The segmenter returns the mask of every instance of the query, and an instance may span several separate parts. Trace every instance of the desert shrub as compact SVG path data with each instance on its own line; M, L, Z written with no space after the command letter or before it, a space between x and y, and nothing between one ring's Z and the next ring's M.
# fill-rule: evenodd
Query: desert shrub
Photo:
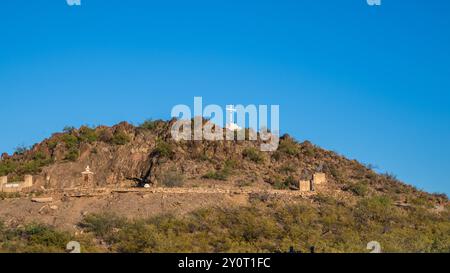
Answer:
M117 250L122 253L136 253L153 252L154 249L156 249L159 243L158 237L158 229L151 225L146 224L144 221L137 221L128 224L118 233L117 238L118 236Z
M48 165L52 163L52 159L48 158L41 152L36 152L32 157L32 159L22 161L18 161L11 159L4 160L0 161L0 176L12 175L21 176L28 174L36 174L40 172L43 167Z
M274 189L283 190L290 189L291 187L296 188L298 187L298 182L293 176L289 176L284 180L276 179L278 180L274 181L273 185L272 185Z
M18 163L12 160L11 160L7 159L9 160L4 160L0 161L0 176L5 176L9 174L14 172L17 168L18 167Z
M211 161L211 160L207 154L203 153L194 153L196 152L192 153L192 158L196 160L203 161Z
M354 183L350 183L348 186L348 190L352 192L354 194L358 196L365 196L368 194L369 190L368 184L367 181L359 181L361 182Z
M29 244L28 247L32 249L36 249L38 252L42 249L48 249L45 251L55 252L60 251L64 251L67 243L71 240L71 236L68 233L56 231L49 227L43 225L37 224L32 224L27 226L26 226L22 234L27 240Z
M154 154L159 156L162 158L172 158L174 154L173 147L171 144L165 141L160 141L162 140L158 141L154 150L153 151Z
M76 131L76 128L72 126L66 126L63 128L63 132L67 134L71 134Z
M274 189L281 190L283 190L288 189L287 185L282 181L275 181L272 185Z
M249 195L249 199L250 203L252 203L256 201L259 202L265 203L269 201L270 199L270 195L267 193L252 193Z
M167 187L179 187L183 186L184 182L184 177L182 173L178 171L174 168L172 169L171 169L162 175L161 180L162 185L166 186Z
M98 139L103 142L107 143L111 143L112 139L113 139L114 135L111 131L111 130L104 128L103 128L98 131Z
M340 183L340 184L344 183L344 176L342 170L341 170L334 166L333 165L330 169L331 175L335 178L336 182Z
M35 153L32 156L33 160L42 161L40 160L45 160L47 157L43 152L39 151Z
M391 205L391 201L385 197L362 198L356 207L324 194L315 196L313 204L306 200L287 204L281 203L265 194L252 194L250 198L254 207L212 208L203 208L183 216L159 215L148 219L128 220L105 214L96 216L88 215L80 225L84 230L93 234L98 243L99 239L107 242L109 251L131 253L142 252L155 253L198 252L202 253L217 252L259 252L286 252L292 247L299 251L309 252L311 246L315 246L316 252L368 252L365 248L368 241L377 240L382 244L384 252L448 252L450 244L450 225L447 214L441 215L431 213L424 209L416 211L402 210L400 214L397 209ZM0 251L10 250L17 251L35 251L39 248L58 250L63 241L69 239L60 234L53 234L54 231L34 227L32 232L9 231L0 229ZM379 217L389 210L389 222ZM1 237L9 237L8 245L16 247L4 246ZM38 246L30 249L28 244Z
M448 200L448 195L445 193L436 192L431 194L433 195L433 196L439 199Z
M233 170L237 167L237 163L234 159L230 159L225 162L225 163L220 170L212 171L209 172L203 176L203 178L208 179L219 180L226 181L233 172Z
M285 154L293 156L297 156L299 154L300 150L298 145L294 140L290 139L286 139L282 141L281 142L278 149L279 152Z
M17 192L13 193L0 192L0 200L11 199L18 198L20 197L20 193Z
M42 168L43 167L48 165L53 161L50 159L43 159L41 160L33 160L27 161L23 163L18 167L16 171L19 175L30 174L36 174L40 172Z
M79 157L79 149L74 147L74 148L69 149L65 155L65 160L72 161L72 162L76 161Z
M366 197L359 201L356 207L356 211L355 216L356 214L358 220L362 223L366 223L368 221L375 221L380 223L384 223L388 222L391 216L392 210L393 210L392 201L389 197L385 196L375 196L373 197Z
M305 156L310 157L314 157L315 155L315 149L313 145L307 145L302 148L302 152Z
M50 139L47 143L47 145L50 150L54 150L57 146L58 145L58 141L53 139L51 141Z
M236 181L235 185L240 188L252 186L250 185L253 185L253 182L249 180L245 179L241 179L241 180Z
M104 239L110 240L114 233L116 229L120 229L126 224L126 220L123 218L111 213L106 213L102 214L92 214L88 215L83 219L79 225L80 227L89 232L93 232L97 236Z
M62 141L64 142L67 149L79 148L78 147L78 143L79 145L78 139L77 137L71 134L64 134L62 137Z
M228 180L229 174L228 172L222 169L221 170L213 171L211 171L204 175L203 178L208 179L216 180L220 180L224 181Z
M161 122L162 123L164 122L161 120L155 120L149 119L145 121L138 127L149 130L155 130Z
M256 163L261 163L264 159L264 158L260 151L259 151L255 148L252 147L244 149L243 153L244 158L246 158Z
M99 137L95 129L87 127L88 126L84 126L80 128L79 133L79 139L81 142L85 142L92 143L97 141Z
M22 155L23 155L27 152L29 151L29 147L22 145L15 148L15 154Z
M130 136L125 132L121 131L116 131L113 136L111 140L111 143L115 145L124 145L130 142L131 140Z
M296 170L296 168L292 165L282 165L284 166L280 167L279 172L285 174L290 174L295 172Z
M41 224L32 223L24 226L20 226L16 228L3 228L2 234L0 234L0 252L7 252L14 253L18 252L23 253L61 253L65 252L66 244L73 239L69 233L55 230L54 228Z
M398 182L397 176L396 175L392 173L387 172L381 175L387 179L387 180L395 182Z

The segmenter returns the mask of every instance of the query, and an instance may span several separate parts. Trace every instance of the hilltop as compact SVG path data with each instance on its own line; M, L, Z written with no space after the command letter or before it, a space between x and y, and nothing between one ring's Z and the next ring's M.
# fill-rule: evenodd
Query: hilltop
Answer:
M0 176L7 176L9 182L23 181L25 175L33 175L33 186L16 193L2 193L0 204L0 220L4 221L2 232L20 230L26 235L11 239L18 245L29 239L27 228L36 224L48 233L50 229L62 238L82 236L91 251L205 251L209 252L238 251L281 251L292 245L303 245L304 250L310 245L320 246L323 251L364 251L364 242L379 240L389 251L450 251L450 214L448 198L442 194L430 194L403 183L390 174L378 174L371 167L319 147L307 141L300 143L288 135L281 136L279 150L272 152L259 151L260 141L174 141L169 131L174 121L150 120L137 127L125 122L111 127L106 126L73 128L69 127L28 149L19 149L13 155L3 154L0 163ZM327 182L306 192L300 192L299 181L313 181L315 174L324 174ZM147 232L152 233L151 243L133 247L137 240ZM185 244L172 249L165 240L172 242L183 240ZM31 202L31 198L50 198L47 204ZM88 167L93 175L88 179L81 174ZM60 251L61 241L52 246L51 251ZM141 229L144 234L138 236L134 232ZM12 250L2 243L0 249ZM86 233L96 239L85 239ZM50 246L37 244L47 250Z

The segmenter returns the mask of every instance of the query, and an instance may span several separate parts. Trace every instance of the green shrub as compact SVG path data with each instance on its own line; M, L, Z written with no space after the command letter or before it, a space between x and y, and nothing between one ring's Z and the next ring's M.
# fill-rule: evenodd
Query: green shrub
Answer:
M235 185L240 188L252 186L254 183L252 181L246 180L240 180L236 181Z
M228 180L229 174L227 171L223 170L220 170L216 171L211 171L204 175L203 178L208 179L216 180L220 180L224 181Z
M36 152L31 159L24 161L17 161L10 159L0 161L0 176L3 176L15 174L17 176L22 176L26 174L36 174L41 172L42 167L49 165L53 162L50 158L46 158L45 154L41 152Z
M154 150L153 151L154 154L159 156L163 158L172 158L174 154L173 147L170 143L163 141L158 141L156 146Z
M106 213L102 214L91 214L86 216L81 222L79 226L89 232L93 232L97 236L103 239L109 240L114 233L115 229L120 229L126 224L126 220L122 217L120 217L112 213Z
M252 147L244 149L243 154L244 158L246 158L256 163L261 163L264 159L264 158L260 151L259 151L255 148Z
M348 190L349 190L353 193L358 196L365 196L368 194L369 190L368 183L365 181L360 181L362 182L352 183L348 185Z
M23 146L20 146L16 147L15 152L15 154L22 155L29 151L29 147L28 147L21 145Z
M111 138L111 143L115 145L124 145L130 142L131 140L130 136L126 133L122 131L117 131L119 132L115 132L112 139Z
M203 178L208 179L219 180L226 181L233 172L233 170L237 167L237 163L234 159L230 159L226 161L225 162L225 163L221 169L216 171L211 171L204 175Z
M159 124L164 122L161 120L155 120L149 119L145 121L138 127L149 130L155 130Z
M76 131L76 128L72 126L66 126L63 128L63 132L67 134L71 134Z
M292 156L296 156L299 154L300 150L298 145L294 140L290 139L286 139L281 142L279 146L278 151L284 154L290 155Z
M78 148L79 141L77 137L71 134L64 134L62 137L62 141L64 142L67 149L71 149Z
M54 140L51 140L47 142L47 145L50 150L54 150L57 146L58 145L58 141Z
M67 244L71 240L71 236L67 233L63 232L58 232L49 227L39 224L33 224L26 226L22 236L26 236L30 248L36 248L37 250L42 249L42 247L49 249L53 252L53 250L58 251L64 251Z
M278 179L272 184L273 188L280 190L284 190L292 188L290 187L298 188L298 182L293 176L289 176L283 181L279 179Z
M292 165L283 165L279 170L280 173L286 174L290 174L295 172L296 170L294 166Z
M0 176L5 176L9 174L14 172L17 168L18 167L18 163L12 160L8 159L9 160L4 160L0 161Z
M161 178L161 184L167 187L179 187L183 186L184 182L184 178L182 174L175 169L170 169L170 170L163 174Z
M20 193L17 192L13 193L0 192L0 200L11 199L19 198L21 196Z
M79 139L81 142L85 142L92 143L97 141L99 137L95 129L87 127L88 126L84 126L80 128L79 133Z
M65 160L72 161L72 162L76 161L79 157L79 152L78 148L72 148L66 153L65 158Z
M356 207L356 215L358 219L361 223L365 223L370 220L371 221L375 221L380 223L384 223L388 222L391 216L393 209L393 205L392 201L389 197L385 196L375 196L373 197L368 197L363 199L359 201Z

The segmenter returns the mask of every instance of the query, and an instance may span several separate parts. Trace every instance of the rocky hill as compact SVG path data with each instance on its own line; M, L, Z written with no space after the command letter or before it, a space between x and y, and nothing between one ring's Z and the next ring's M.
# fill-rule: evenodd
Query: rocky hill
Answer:
M0 204L0 218L8 228L23 228L23 224L38 222L73 232L95 232L91 222L82 224L86 217L94 217L96 221L107 221L99 215L107 211L116 215L105 218L114 219L119 215L129 219L149 217L169 213L186 217L203 209L219 209L226 215L234 209L234 214L246 213L246 219L263 215L276 222L274 226L298 225L302 222L280 223L281 206L300 206L307 210L304 215L298 211L287 210L306 220L315 215L314 223L326 239L327 234L339 235L338 226L343 225L361 238L364 228L356 225L358 219L372 226L373 237L392 236L385 240L389 244L398 239L415 236L400 234L389 234L390 230L427 230L425 241L409 248L407 243L402 243L400 247L391 246L391 251L450 251L449 199L444 194L430 194L398 181L394 175L376 173L371 167L318 147L309 142L299 143L288 135L282 136L278 151L272 152L260 152L258 141L175 141L171 138L170 129L174 121L149 120L138 127L124 122L112 127L101 126L95 127L67 128L29 149L20 149L12 155L3 154L0 163L0 176L7 176L9 181L23 181L24 175L33 174L34 183L32 187L15 194L2 193ZM213 248L208 244L189 251L278 251L287 246L285 240L295 243L289 231L283 238L265 238L270 246L247 244L243 247ZM95 196L92 192L96 189L137 189L146 186L159 189L218 189L205 197L187 190L184 195L168 191L156 192L151 196L145 193L123 195L109 191L104 195ZM326 184L316 189L310 194L291 197L288 193L298 192L299 181L311 180L315 173L325 173L327 180ZM326 242L336 243L344 237L321 240L314 230L314 236L306 238L313 244L324 244L322 249L331 251L364 251L353 244L332 247L324 246ZM126 251L127 247L114 245L112 240L101 235L107 251ZM81 195L72 200L66 191L83 189L90 193L91 198L80 199ZM53 204L44 205L31 203L30 197L53 197ZM93 178L88 180L81 176L87 165L93 173ZM247 195L227 191L221 194L220 190L248 189ZM166 248L131 249L137 251L172 251ZM212 212L210 216L219 221L220 213ZM288 194L269 197L271 191ZM329 215L324 209L333 211L336 215ZM162 227L152 222L156 229ZM416 221L408 224L408 219Z

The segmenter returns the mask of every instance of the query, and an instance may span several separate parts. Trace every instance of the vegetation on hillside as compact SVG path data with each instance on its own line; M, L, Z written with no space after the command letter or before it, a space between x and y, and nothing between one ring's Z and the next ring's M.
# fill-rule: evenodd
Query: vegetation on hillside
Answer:
M0 228L0 251L33 252L64 252L66 242L74 239L83 240L84 251L99 251L98 242L104 242L107 248L102 251L134 253L139 252L286 252L291 247L303 252L308 252L310 247L314 245L317 252L368 252L365 247L369 241L379 241L384 252L450 252L450 213L448 209L440 214L429 212L427 208L419 205L408 209L398 208L388 197L377 197L363 198L353 206L327 196L318 195L313 204L306 202L287 204L264 198L253 199L252 206L236 208L207 208L196 211L186 216L161 215L147 219L128 220L110 213L89 215L78 225L87 235L81 238L74 238L67 233L56 231L48 227L37 225L30 225L23 228L13 229Z

